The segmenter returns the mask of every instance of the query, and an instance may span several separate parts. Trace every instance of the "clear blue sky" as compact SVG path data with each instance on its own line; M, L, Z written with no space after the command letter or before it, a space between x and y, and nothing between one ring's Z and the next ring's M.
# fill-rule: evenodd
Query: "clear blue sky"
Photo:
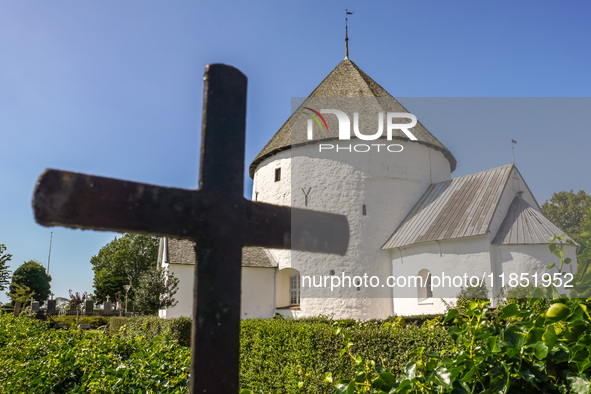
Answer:
M32 258L47 264L50 230L54 238L51 262L52 290L59 296L67 296L68 290L93 292L90 258L117 234L43 227L35 224L30 203L36 178L47 167L163 185L194 189L197 183L203 69L207 63L227 63L239 68L249 77L246 154L248 164L290 114L291 98L306 96L344 57L344 8L356 11L350 19L350 58L395 97L591 97L591 50L591 3L534 0L478 2L472 0L442 1L243 1L199 2L194 0L8 1L0 1L0 240L14 256L11 269ZM538 123L484 130L476 122L471 130L456 133L449 123L438 123L435 115L425 121L417 110L417 116L457 157L456 177L507 163L511 160L509 137L517 139L516 153L518 166L540 204L556 191L573 189L591 192L589 148L591 144L588 100L572 100L575 115L552 113L553 104L537 110ZM544 118L582 116L576 125L544 127ZM482 125L495 123L495 106L490 113L478 112Z

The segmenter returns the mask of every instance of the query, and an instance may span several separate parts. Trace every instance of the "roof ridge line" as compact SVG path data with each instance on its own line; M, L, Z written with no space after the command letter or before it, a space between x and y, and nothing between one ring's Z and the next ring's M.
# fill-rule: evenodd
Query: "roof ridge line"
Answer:
M496 204L491 216L491 219L488 224L486 230L487 233L490 233L492 221L496 214L499 207L499 202L502 198L509 183L509 180L514 168L515 170L515 163L511 163L506 165L498 167L499 168L508 166L509 170L506 175L503 186ZM503 222L501 224L497 230L497 233L492 237L494 241L494 239L499 231L501 227ZM505 214L505 217L511 206L511 204ZM523 177L519 176L523 179ZM504 222L504 217L503 220Z
M368 86L369 90L373 93L375 97L390 97L396 99L390 93L377 82L362 70L356 63L349 59L346 60L349 60L353 67L357 72L362 79L364 83ZM378 87L386 93L386 96L377 96L369 81L373 82Z

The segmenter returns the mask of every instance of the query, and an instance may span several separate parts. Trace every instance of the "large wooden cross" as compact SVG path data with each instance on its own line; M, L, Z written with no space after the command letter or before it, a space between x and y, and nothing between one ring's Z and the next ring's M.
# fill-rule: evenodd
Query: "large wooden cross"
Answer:
M47 170L40 176L34 194L33 204L36 220L44 226L59 225L74 228L89 228L108 231L143 233L196 241L196 263L194 289L191 364L191 393L230 393L238 391L241 272L241 250L243 246L258 246L270 248L288 248L316 252L344 254L348 245L349 233L348 222L344 216L254 202L243 198L246 97L246 77L234 67L216 64L208 66L205 71L199 190L176 189L55 170Z

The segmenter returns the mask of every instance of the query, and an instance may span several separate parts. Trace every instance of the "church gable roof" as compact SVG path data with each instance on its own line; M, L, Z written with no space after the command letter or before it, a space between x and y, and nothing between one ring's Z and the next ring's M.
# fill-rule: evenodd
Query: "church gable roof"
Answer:
M514 199L492 243L495 244L550 244L549 239L556 234L563 234L564 232L551 222L538 210L533 207L518 194Z
M381 86L360 69L354 62L347 58L338 64L336 68L318 85L300 107L307 106L306 101L315 98L346 98L350 97L363 98L376 98L385 112L409 112ZM254 159L249 168L249 173L252 179L257 167L265 159L281 151L289 149L293 146L315 143L321 141L338 139L338 128L331 128L328 133L311 141L307 140L304 134L292 138L291 131L293 116L302 115L301 111L295 111ZM418 121L416 126L412 128L412 133L418 138L417 142L442 152L449 162L451 171L455 170L457 162L451 152Z
M195 263L195 257L194 244L192 241L163 238L167 246L166 248L168 255L168 264L181 264L183 265ZM270 259L262 247L242 247L242 267L275 267L278 265ZM161 249L159 254L162 253L162 249L163 245L161 243Z
M406 246L411 244L472 236L484 234L489 231L489 227L497 207L514 166L511 164L500 167L431 185L399 227L381 249L388 249Z

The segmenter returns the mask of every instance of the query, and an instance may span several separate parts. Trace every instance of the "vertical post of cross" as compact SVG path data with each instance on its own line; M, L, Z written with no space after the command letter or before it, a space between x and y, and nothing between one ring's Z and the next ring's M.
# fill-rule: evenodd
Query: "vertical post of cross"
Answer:
M200 173L200 189L205 199L225 200L226 204L212 204L212 211L221 208L226 212L219 212L219 220L234 216L235 221L211 228L207 235L196 240L196 253L197 265L195 271L191 375L192 392L208 393L224 391L229 393L238 391L239 364L241 275L243 198L244 156L246 100L246 78L238 69L222 65L210 65L205 72Z

